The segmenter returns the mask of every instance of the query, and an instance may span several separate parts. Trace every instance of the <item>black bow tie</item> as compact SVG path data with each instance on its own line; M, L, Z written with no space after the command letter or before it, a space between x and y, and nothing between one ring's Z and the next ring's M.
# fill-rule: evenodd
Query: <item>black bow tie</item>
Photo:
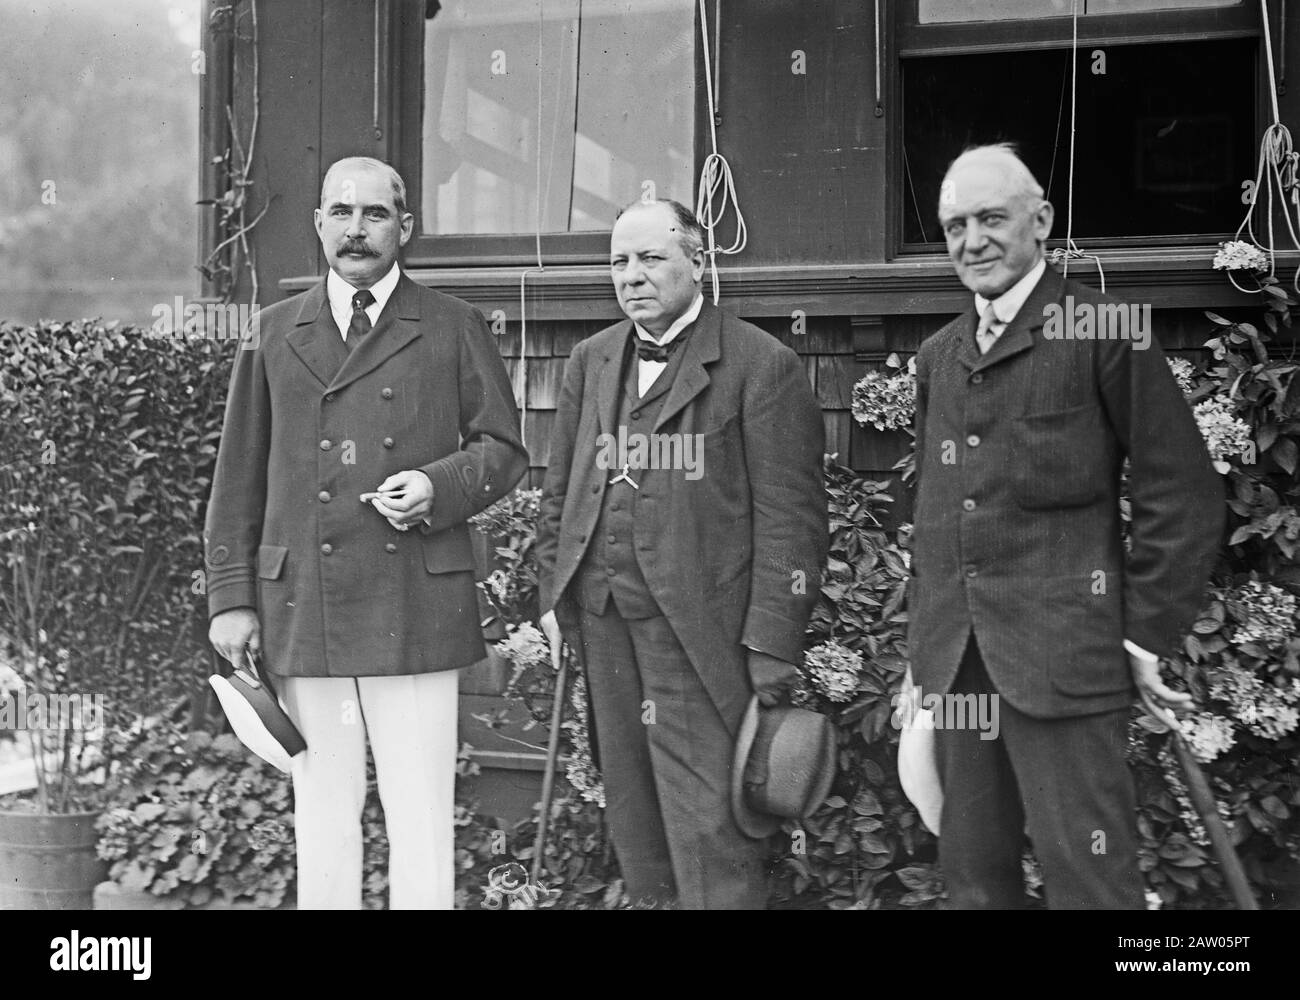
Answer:
M685 338L681 333L671 341L663 345L653 343L638 336L636 340L636 349L639 360L660 363L667 363L672 353Z

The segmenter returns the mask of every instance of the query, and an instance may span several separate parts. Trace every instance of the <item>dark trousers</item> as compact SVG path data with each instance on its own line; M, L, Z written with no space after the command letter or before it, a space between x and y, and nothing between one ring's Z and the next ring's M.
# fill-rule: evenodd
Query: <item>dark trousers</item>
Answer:
M733 746L730 732L665 618L623 619L609 603L607 614L597 615L582 610L580 624L590 698L606 798L606 819L630 897L660 903L675 899L683 909L763 909L766 903L765 842L749 839L733 820L729 791Z
M1129 714L1127 709L1074 718L1043 720L1021 714L1000 698L998 738L983 741L976 727L937 730L935 736L944 795L939 853L952 904L961 909L1018 908L1024 905L1022 850L1026 828L1043 872L1046 901L1052 909L1143 909L1143 884L1137 866L1135 793L1124 754ZM996 696L972 634L952 693Z

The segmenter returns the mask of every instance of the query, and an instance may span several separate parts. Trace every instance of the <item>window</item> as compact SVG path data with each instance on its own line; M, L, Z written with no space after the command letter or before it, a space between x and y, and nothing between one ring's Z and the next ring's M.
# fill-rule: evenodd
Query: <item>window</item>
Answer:
M1073 10L1071 0L919 0L919 23L1002 20L1017 18L1070 17ZM1082 16L1101 14L1132 13L1158 10L1236 6L1243 0L1078 0L1078 13Z
M1220 0L1144 0L1120 4L1113 0L1080 0L1073 212L1073 236L1096 246L1203 241L1235 231L1242 214L1241 183L1253 175L1260 128L1257 112L1258 11ZM1057 211L1052 237L1063 239L1069 198L1071 24L1069 0L999 0L977 4L955 0L916 0L900 25L901 170L896 218L904 248L929 249L943 242L936 217L940 183L948 163L968 145L1014 141Z
M691 202L694 182L695 29L693 0L443 0L425 21L419 227L427 235L516 235L608 232L619 209L653 185L656 195Z

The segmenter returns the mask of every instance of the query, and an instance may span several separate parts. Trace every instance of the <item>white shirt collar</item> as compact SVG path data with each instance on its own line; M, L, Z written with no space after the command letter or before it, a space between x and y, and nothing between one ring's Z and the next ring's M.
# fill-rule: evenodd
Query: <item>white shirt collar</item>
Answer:
M973 296L977 315L982 316L990 301L993 303L996 322L1004 325L1012 322L1025 302L1044 274L1046 267L1046 259L1040 259L1036 266L1029 271L1016 283L995 299L990 300L977 293Z
M352 298L358 290L331 268L326 279L326 289L332 314L342 336L346 339L346 332L351 321L352 309ZM376 323L379 317L396 287L401 275L399 266L395 261L389 271L370 288L375 301L365 310L372 324Z
M687 327L697 319L703 304L703 297L702 292L698 292L690 307L676 320L670 326L662 338L657 340L647 331L634 321L634 326L639 338L661 346L671 341Z

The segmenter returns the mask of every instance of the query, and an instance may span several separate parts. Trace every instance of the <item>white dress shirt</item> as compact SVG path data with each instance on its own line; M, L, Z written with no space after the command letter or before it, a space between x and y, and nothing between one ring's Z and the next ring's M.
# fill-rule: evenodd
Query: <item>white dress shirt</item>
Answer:
M327 294L332 314L341 335L345 343L353 312L352 299L358 290L331 268L327 277ZM395 288L400 277L400 269L395 261L388 273L369 289L375 300L365 311L372 325L374 325Z
M634 326L639 339L662 346L674 340L683 330L697 319L703 305L703 294L698 292L690 307L671 325L662 338L657 340L642 327L634 322ZM667 366L667 362L655 362L638 359L638 396L644 396Z
M989 330L995 341L1014 319L1045 272L1047 262L1041 260L1016 283L995 299L989 300L978 293L974 295L975 307L978 315L982 317L989 304L993 305L995 320Z

